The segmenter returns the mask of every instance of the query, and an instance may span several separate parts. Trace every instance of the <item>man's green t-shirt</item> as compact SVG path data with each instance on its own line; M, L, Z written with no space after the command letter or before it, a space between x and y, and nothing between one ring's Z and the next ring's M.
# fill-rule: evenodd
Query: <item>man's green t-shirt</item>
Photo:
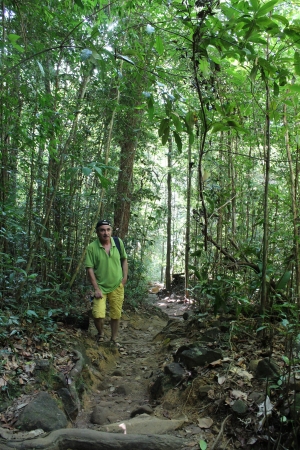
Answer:
M120 259L127 259L127 255L122 241L120 238L120 254L113 238L111 238L111 247L109 256L98 238L87 247L85 266L87 268L93 268L98 286L104 294L108 294L117 288L120 284L123 278L122 268L120 263Z

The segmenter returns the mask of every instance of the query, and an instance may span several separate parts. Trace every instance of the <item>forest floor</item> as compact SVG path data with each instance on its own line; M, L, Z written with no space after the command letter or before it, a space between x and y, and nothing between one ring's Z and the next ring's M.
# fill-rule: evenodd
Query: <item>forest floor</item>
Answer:
M295 426L298 422L290 420L290 411L295 395L295 386L283 386L255 378L252 364L271 355L281 371L285 370L283 357L285 338L276 324L273 328L277 334L272 343L261 340L255 333L256 325L253 319L242 317L233 320L230 315L216 316L210 311L198 313L197 320L191 321L191 314L195 314L196 305L192 302L187 302L181 292L176 290L171 294L161 291L159 296L149 291L149 297L144 306L138 309L126 308L121 323L119 347L112 347L109 341L110 335L108 321L105 328L106 338L103 343L96 343L96 331L93 324L85 331L61 324L57 339L50 347L46 345L34 351L40 353L42 359L52 358L55 368L67 377L74 364L72 350L76 340L90 362L88 381L90 387L83 395L80 412L71 425L75 428L117 432L114 424L125 427L133 412L142 407L149 407L154 416L161 419L182 421L182 426L172 433L188 440L188 449L238 449L297 449ZM178 348L195 342L206 329L219 327L223 320L230 324L229 329L207 344L209 348L218 348L222 350L222 358L204 366L190 370L186 369L182 380L158 395L154 395L153 385L166 366L174 361L174 355ZM19 380L21 384L27 385L27 389L0 414L1 426L12 430L20 410L41 390L47 390L47 380L39 386L33 384L35 379L30 371L30 362L33 358L28 346L24 353L24 345L18 342L16 350L20 357L8 360L7 367L15 368L19 365ZM27 377L21 373L21 357L27 358ZM245 406L244 411L237 411L235 407L239 401ZM105 423L98 420L105 410ZM190 315L189 321L183 319L183 314ZM11 376L8 369L4 378ZM33 390L28 389L31 382ZM199 330L199 320L202 325Z

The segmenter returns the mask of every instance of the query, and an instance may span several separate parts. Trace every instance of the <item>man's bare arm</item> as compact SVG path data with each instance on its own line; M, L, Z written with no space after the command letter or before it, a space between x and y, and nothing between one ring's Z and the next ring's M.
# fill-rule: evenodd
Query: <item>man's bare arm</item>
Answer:
M102 291L100 290L96 280L93 268L87 268L87 274L90 281L94 289L95 293L95 298L102 298L103 296Z
M127 283L128 271L128 263L127 259L122 259L122 266L123 276L122 283L125 287L126 281Z

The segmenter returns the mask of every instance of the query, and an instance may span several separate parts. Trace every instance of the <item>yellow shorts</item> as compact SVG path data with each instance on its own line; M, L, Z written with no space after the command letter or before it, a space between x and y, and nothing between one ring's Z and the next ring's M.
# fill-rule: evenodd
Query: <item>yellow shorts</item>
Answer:
M103 298L100 299L94 298L93 302L92 313L94 318L105 318L106 314L106 300L108 299L110 307L110 319L120 319L121 317L122 307L124 299L124 287L121 282L120 286L113 291L107 294L104 294Z

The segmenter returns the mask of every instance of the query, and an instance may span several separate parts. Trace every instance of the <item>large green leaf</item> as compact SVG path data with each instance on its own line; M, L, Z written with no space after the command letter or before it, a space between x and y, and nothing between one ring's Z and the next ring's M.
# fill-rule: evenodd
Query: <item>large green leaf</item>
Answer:
M193 127L195 118L194 120L195 115L193 111L189 111L186 115L185 117L185 121L189 132L189 130L191 131Z
M20 40L20 36L15 34L9 34L8 36L8 40L9 39L11 43L15 43L19 38Z
M77 5L82 9L84 9L84 6L81 0L74 0L75 4Z
M202 439L200 439L199 444L199 446L200 450L206 450L207 448L207 443Z
M270 12L278 2L280 0L272 0L268 2L261 6L256 14L257 17L260 17Z
M283 25L288 26L289 24L289 22L287 18L281 15L277 14L272 14L272 19L275 20L276 20L282 23Z
M260 4L259 0L250 0L251 5L254 12L257 12L259 10Z
M253 84L255 81L258 70L258 65L256 64L255 63L251 71L249 77L250 75L250 79Z
M259 63L263 68L266 71L270 74L272 74L276 73L276 67L272 66L269 61L268 61L265 59L260 57L258 60Z
M199 68L201 71L204 77L207 77L209 74L209 65L207 59L201 58L199 62Z
M174 138L179 152L180 154L182 150L182 142L179 134L175 131L173 131Z
M284 288L288 282L291 276L292 272L290 271L286 271L279 280L277 284L276 285L276 290L280 290L284 289Z
M88 167L84 167L83 166L82 171L85 176L89 176L91 174L92 170L92 169Z
M164 146L167 142L169 138L170 132L170 128L169 125L166 129L165 127L164 134L162 136L162 143Z
M181 132L182 130L182 126L181 121L179 116L176 112L172 112L171 111L170 116L173 122L177 132Z
M298 75L300 75L300 52L296 51L294 54L294 61L295 73Z
M217 122L213 123L211 131L213 133L215 133L220 131L224 131L228 130L228 127L222 122Z
M165 130L169 128L170 124L170 120L169 118L165 118L161 120L160 126L158 131L158 135L161 137L165 132Z
M163 54L164 50L164 46L162 38L160 36L156 36L155 44L154 46L156 50L160 56Z
M154 120L153 119L154 113L154 105L153 96L152 94L147 98L148 112L150 121Z
M300 84L290 84L286 85L286 88L289 90L287 91L298 93L300 94Z

